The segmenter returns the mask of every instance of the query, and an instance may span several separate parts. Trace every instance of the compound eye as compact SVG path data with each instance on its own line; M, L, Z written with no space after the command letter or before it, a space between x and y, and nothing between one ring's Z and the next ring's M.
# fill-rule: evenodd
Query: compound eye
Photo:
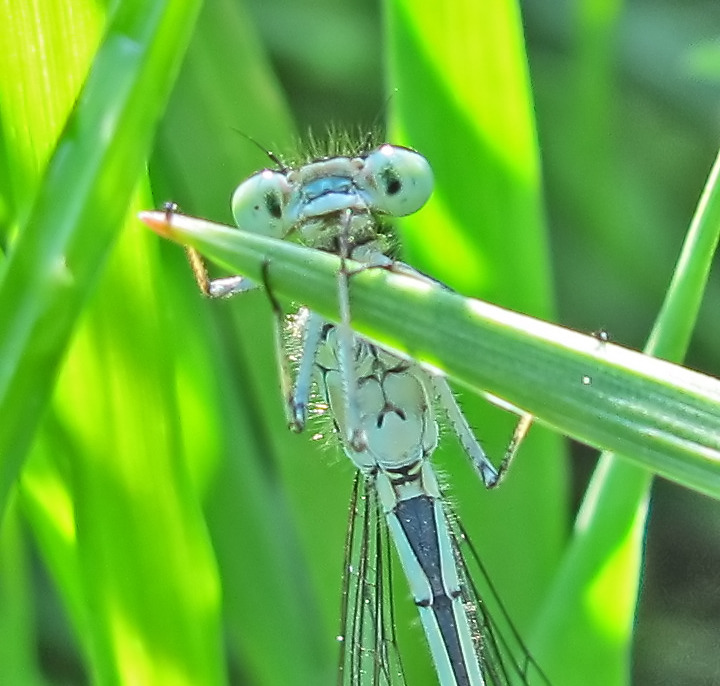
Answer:
M282 238L288 229L284 215L286 209L290 191L287 180L284 174L269 170L265 170L250 177L238 186L232 197L232 210L235 222L240 229L272 237Z
M426 203L432 191L434 182L432 171L426 159L421 155L408 149L389 145L383 145L366 157L364 173L368 176L368 191L371 195L374 207L380 211L395 216L404 216L414 213Z

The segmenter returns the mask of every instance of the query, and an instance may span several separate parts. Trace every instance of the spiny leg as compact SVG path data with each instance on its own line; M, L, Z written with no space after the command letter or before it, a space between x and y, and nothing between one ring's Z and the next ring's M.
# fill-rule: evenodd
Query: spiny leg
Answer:
M324 321L318 316L311 313L303 327L303 344L301 361L294 389L292 385L290 368L284 349L282 334L284 326L284 314L268 283L267 272L268 262L263 264L263 280L274 314L274 334L277 363L288 425L294 431L299 432L303 430L306 423L314 362L321 338ZM224 298L258 288L257 284L250 279L239 275L215 279L210 279L205 261L198 251L190 246L185 246L186 256L200 291L206 296L212 298ZM171 225L173 215L177 213L178 205L168 201L163 207L166 214L166 221Z
M212 298L223 298L256 289L260 286L248 278L240 275L215 279L210 279L208 273L205 261L197 250L189 246L185 246L186 255L200 291L206 296Z
M321 337L323 322L315 315L311 315L303 327L303 353L299 372L294 391L292 385L290 368L284 349L282 334L284 326L284 314L268 283L267 272L268 262L263 264L263 280L274 313L274 336L276 351L276 357L288 425L294 431L299 432L303 430L306 422L314 361ZM186 255L199 289L206 296L212 298L225 298L260 287L249 278L238 275L216 279L210 279L205 261L197 250L189 246L185 246ZM165 203L166 221L171 224L173 214L177 213L177 205L173 203Z
M210 280L206 265L202 257L196 249L188 246L184 246L185 253L189 264L199 289L205 296L211 297Z
M291 429L297 432L302 431L306 423L313 376L318 349L322 340L323 328L326 323L322 317L310 310L302 328L302 348L300 362L295 379L295 384L288 412L292 417L294 421L290 423Z
M486 487L491 488L497 486L507 470L521 443L532 423L533 417L527 413L522 415L514 431L499 467L495 467L489 459L471 429L446 379L440 376L432 376L431 380L437 396L462 446Z
M214 298L221 297L226 297L257 288L256 284L246 277L236 276L212 280L210 279L204 259L196 249L190 246L184 246L185 253L199 289L205 296ZM172 227L173 216L178 214L178 205L174 202L168 201L162 204L166 222Z
M305 428L315 360L322 336L322 331L325 321L318 315L310 311L301 328L302 349L299 369L293 387L291 370L283 339L283 332L285 324L285 314L274 294L269 282L269 264L266 260L262 266L263 284L273 311L276 358L288 426L295 432L300 432Z

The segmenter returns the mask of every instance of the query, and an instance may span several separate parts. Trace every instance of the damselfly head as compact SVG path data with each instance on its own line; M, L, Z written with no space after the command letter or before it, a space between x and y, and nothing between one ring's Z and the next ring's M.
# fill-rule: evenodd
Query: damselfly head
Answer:
M304 222L324 222L348 210L353 214L382 215L398 217L414 213L427 202L433 187L433 174L427 160L419 153L403 147L384 144L359 157L339 157L318 160L287 171L264 170L250 177L237 188L232 199L233 215L238 226L242 229L282 239Z

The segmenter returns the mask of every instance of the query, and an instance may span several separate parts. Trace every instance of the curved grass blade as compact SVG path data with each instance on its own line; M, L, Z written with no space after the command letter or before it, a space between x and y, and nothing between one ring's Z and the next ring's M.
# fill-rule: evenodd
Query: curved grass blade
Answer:
M61 594L92 681L111 684L135 680L157 684L211 684L224 682L224 665L220 651L217 577L194 492L173 435L174 407L171 396L172 380L162 313L157 307L153 243L130 226L109 258L111 246L126 217L159 112L177 72L198 8L197 2L121 3L105 27L99 6L57 4L37 16L17 2L17 14L27 20L26 32L12 36L19 49L5 47L14 56L30 53L29 64L51 63L58 55L44 53L59 42L70 45L70 70L45 69L16 85L41 113L57 95L73 89L71 102L77 101L68 122L57 123L56 136L65 125L51 161L37 173L38 189L26 177L15 207L19 237L13 242L0 292L4 321L0 331L2 394L3 413L2 458L3 497L32 437L36 447L23 472L18 494L46 564ZM87 43L104 35L89 73ZM37 423L54 389L54 401L43 425ZM32 209L24 205L28 196L36 201ZM81 309L86 317L77 325ZM28 132L46 135L47 129Z
M410 0L384 0L383 9L390 138L420 150L432 164L436 179L436 191L424 210L399 222L405 260L461 293L552 321L554 309L550 257L542 192L540 154L534 120L535 115L519 3L514 0L459 0L447 3L417 3ZM529 626L560 557L567 533L569 470L564 441L556 434L537 425L524 442L524 453L532 458L519 460L503 490L490 498L476 498L476 484L461 470L452 445L438 457L455 484L454 495L476 540L482 542L484 560L502 572L501 586L520 624ZM492 455L504 450L514 420L472 393L461 394L463 410L473 426L482 427L482 441ZM516 544L511 548L482 528L482 522L501 520L505 535ZM525 583L528 574L539 580L536 586ZM482 364L495 364L489 356ZM454 352L462 358L464 347Z
M543 629L537 643L553 674L564 674L570 683L579 678L596 684L625 683L629 677L631 639L638 591L652 476L650 472L606 452L602 457L577 518L574 535L544 606L539 624ZM669 289L646 348L648 353L679 360L683 358L691 337L720 234L720 155L718 155L692 221ZM594 639L595 651L585 656L579 655L569 664L563 651L556 648L579 635ZM717 497L717 476L708 475L705 487ZM608 631L607 624L614 621L614 631ZM603 589L609 589L609 599L602 594ZM627 572L633 568L638 572L634 575Z
M352 277L353 325L359 332L385 347L442 369L456 380L481 393L490 393L538 417L540 421L593 446L613 449L679 483L718 497L720 490L720 382L712 377L582 334L427 285L420 286L410 278L373 269ZM269 264L269 278L275 292L304 303L328 318L338 320L337 305L332 291L340 261L328 254L175 214L170 225L163 213L143 213L142 219L160 233L182 244L190 244L226 268L262 280L263 264Z
M197 3L157 2L153 12L146 12L144 21L134 23L130 3L119 10L101 45L91 71L46 172L29 216L21 213L22 228L10 254L0 282L0 310L3 314L3 325L0 329L0 409L3 419L0 430L0 512L16 478L47 401L58 366L80 312L94 286L125 214L160 111L184 50L182 40L175 39L178 50L160 49L155 33L187 37L196 11ZM112 198L108 198L108 188L113 188Z

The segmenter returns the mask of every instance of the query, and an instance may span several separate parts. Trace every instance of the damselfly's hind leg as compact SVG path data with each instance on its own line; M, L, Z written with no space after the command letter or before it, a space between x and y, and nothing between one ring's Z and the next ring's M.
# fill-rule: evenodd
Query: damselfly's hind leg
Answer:
M498 485L502 479L532 423L533 417L529 414L523 414L520 418L500 464L496 469L479 443L468 423L446 379L441 376L430 376L437 397L447 416L449 421L461 444L487 489Z
M517 424L499 467L495 467L489 459L471 429L445 377L441 376L431 375L431 380L435 393L464 449L487 489L498 485L509 467L533 420L532 415L522 414ZM362 257L367 261L358 269L345 273L344 285L346 289L349 276L373 268L381 268L451 290L448 286L426 275L404 262L392 260L383 254L369 253ZM340 290L341 302L342 326L346 325L351 334L350 325L349 306L345 314L342 309L342 290Z

